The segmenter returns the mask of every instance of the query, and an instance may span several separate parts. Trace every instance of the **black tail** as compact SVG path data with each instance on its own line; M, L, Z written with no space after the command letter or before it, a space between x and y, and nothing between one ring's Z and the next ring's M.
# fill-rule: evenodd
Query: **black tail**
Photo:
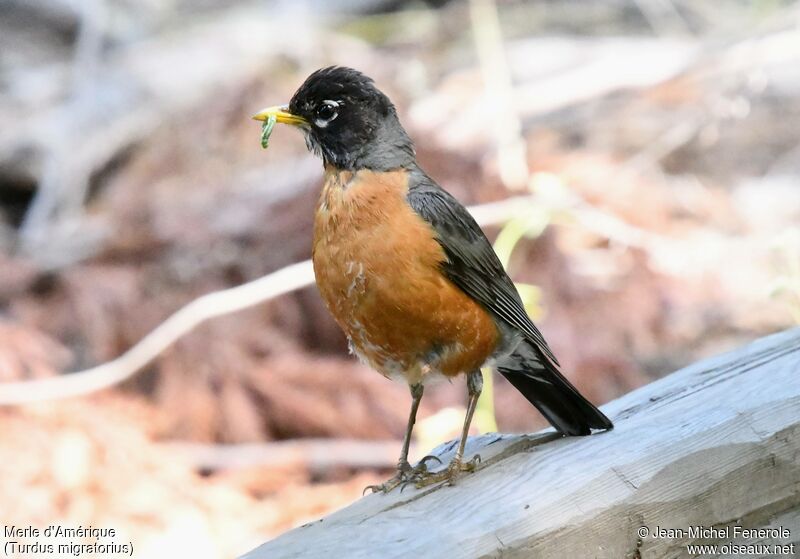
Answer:
M591 429L608 430L613 429L613 424L604 414L581 395L578 391L538 349L527 341L523 341L513 354L498 364L497 370L539 410L542 414L557 430L566 435L581 436L591 434Z

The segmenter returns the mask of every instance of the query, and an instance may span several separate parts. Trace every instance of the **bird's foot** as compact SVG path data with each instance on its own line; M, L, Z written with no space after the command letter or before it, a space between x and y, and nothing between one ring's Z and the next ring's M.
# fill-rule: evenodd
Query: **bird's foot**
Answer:
M481 460L480 455L476 455L470 460L465 462L458 458L453 458L446 469L439 472L431 473L426 473L413 480L417 488L421 488L445 481L449 485L453 485L460 476L465 472L474 472Z
M415 482L423 476L428 474L427 461L435 460L441 464L441 460L437 456L431 455L424 456L413 468L407 461L401 461L398 465L396 474L384 483L377 485L369 485L364 489L364 493L370 491L373 493L381 492L385 494L390 492L397 487L402 485L404 487L409 483Z

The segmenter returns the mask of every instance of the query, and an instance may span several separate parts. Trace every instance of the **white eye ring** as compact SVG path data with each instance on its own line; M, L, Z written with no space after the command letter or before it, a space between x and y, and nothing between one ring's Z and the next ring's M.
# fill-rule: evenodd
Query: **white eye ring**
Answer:
M331 100L325 100L322 104L317 110L318 113L323 107L332 109L332 115L327 118L318 118L314 119L314 123L317 127L321 128L325 128L328 124L337 118L339 114L337 110L341 105L339 102Z

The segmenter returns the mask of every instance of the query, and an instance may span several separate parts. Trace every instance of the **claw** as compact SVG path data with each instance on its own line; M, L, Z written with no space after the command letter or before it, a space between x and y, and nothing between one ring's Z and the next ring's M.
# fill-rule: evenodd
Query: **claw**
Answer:
M362 493L362 497L366 492L367 490L371 490L373 494L376 493L381 492L385 494L390 492L398 486L405 482L405 476L398 472L397 474L382 484L378 485L370 485L366 487Z
M482 460L480 455L476 454L471 460L464 464L465 467L470 468L468 471L473 472L471 471L476 471L475 470Z
M381 492L385 494L390 492L398 486L409 480L415 471L407 461L400 461L397 466L397 471L394 476L382 484L376 485L369 485L365 487L362 496L370 489L373 493Z
M418 461L417 468L421 465L425 465L425 463L429 460L435 460L439 464L443 464L443 463L439 457L435 455L426 455Z
M415 482L416 487L420 488L442 482L447 482L448 485L453 485L463 472L474 472L481 460L480 455L475 455L470 461L464 462L458 458L454 458L450 463L447 468L439 472L419 476L419 478L411 481Z
M433 455L428 455L420 459L418 463L413 467L407 462L402 462L397 465L397 473L391 478L382 484L366 486L362 493L362 497L369 489L374 493L381 492L385 494L390 492L399 486L402 493L408 485L413 484L417 485L424 480L430 475L434 475L429 472L426 462L431 461L435 461L442 465L441 459L437 456Z

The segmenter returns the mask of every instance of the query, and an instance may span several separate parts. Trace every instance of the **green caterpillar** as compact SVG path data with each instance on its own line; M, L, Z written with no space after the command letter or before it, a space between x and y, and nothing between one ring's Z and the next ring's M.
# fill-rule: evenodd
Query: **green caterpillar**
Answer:
M262 127L261 144L262 148L265 149L267 148L269 143L269 139L275 124L276 124L277 120L274 115L270 115L263 123Z

